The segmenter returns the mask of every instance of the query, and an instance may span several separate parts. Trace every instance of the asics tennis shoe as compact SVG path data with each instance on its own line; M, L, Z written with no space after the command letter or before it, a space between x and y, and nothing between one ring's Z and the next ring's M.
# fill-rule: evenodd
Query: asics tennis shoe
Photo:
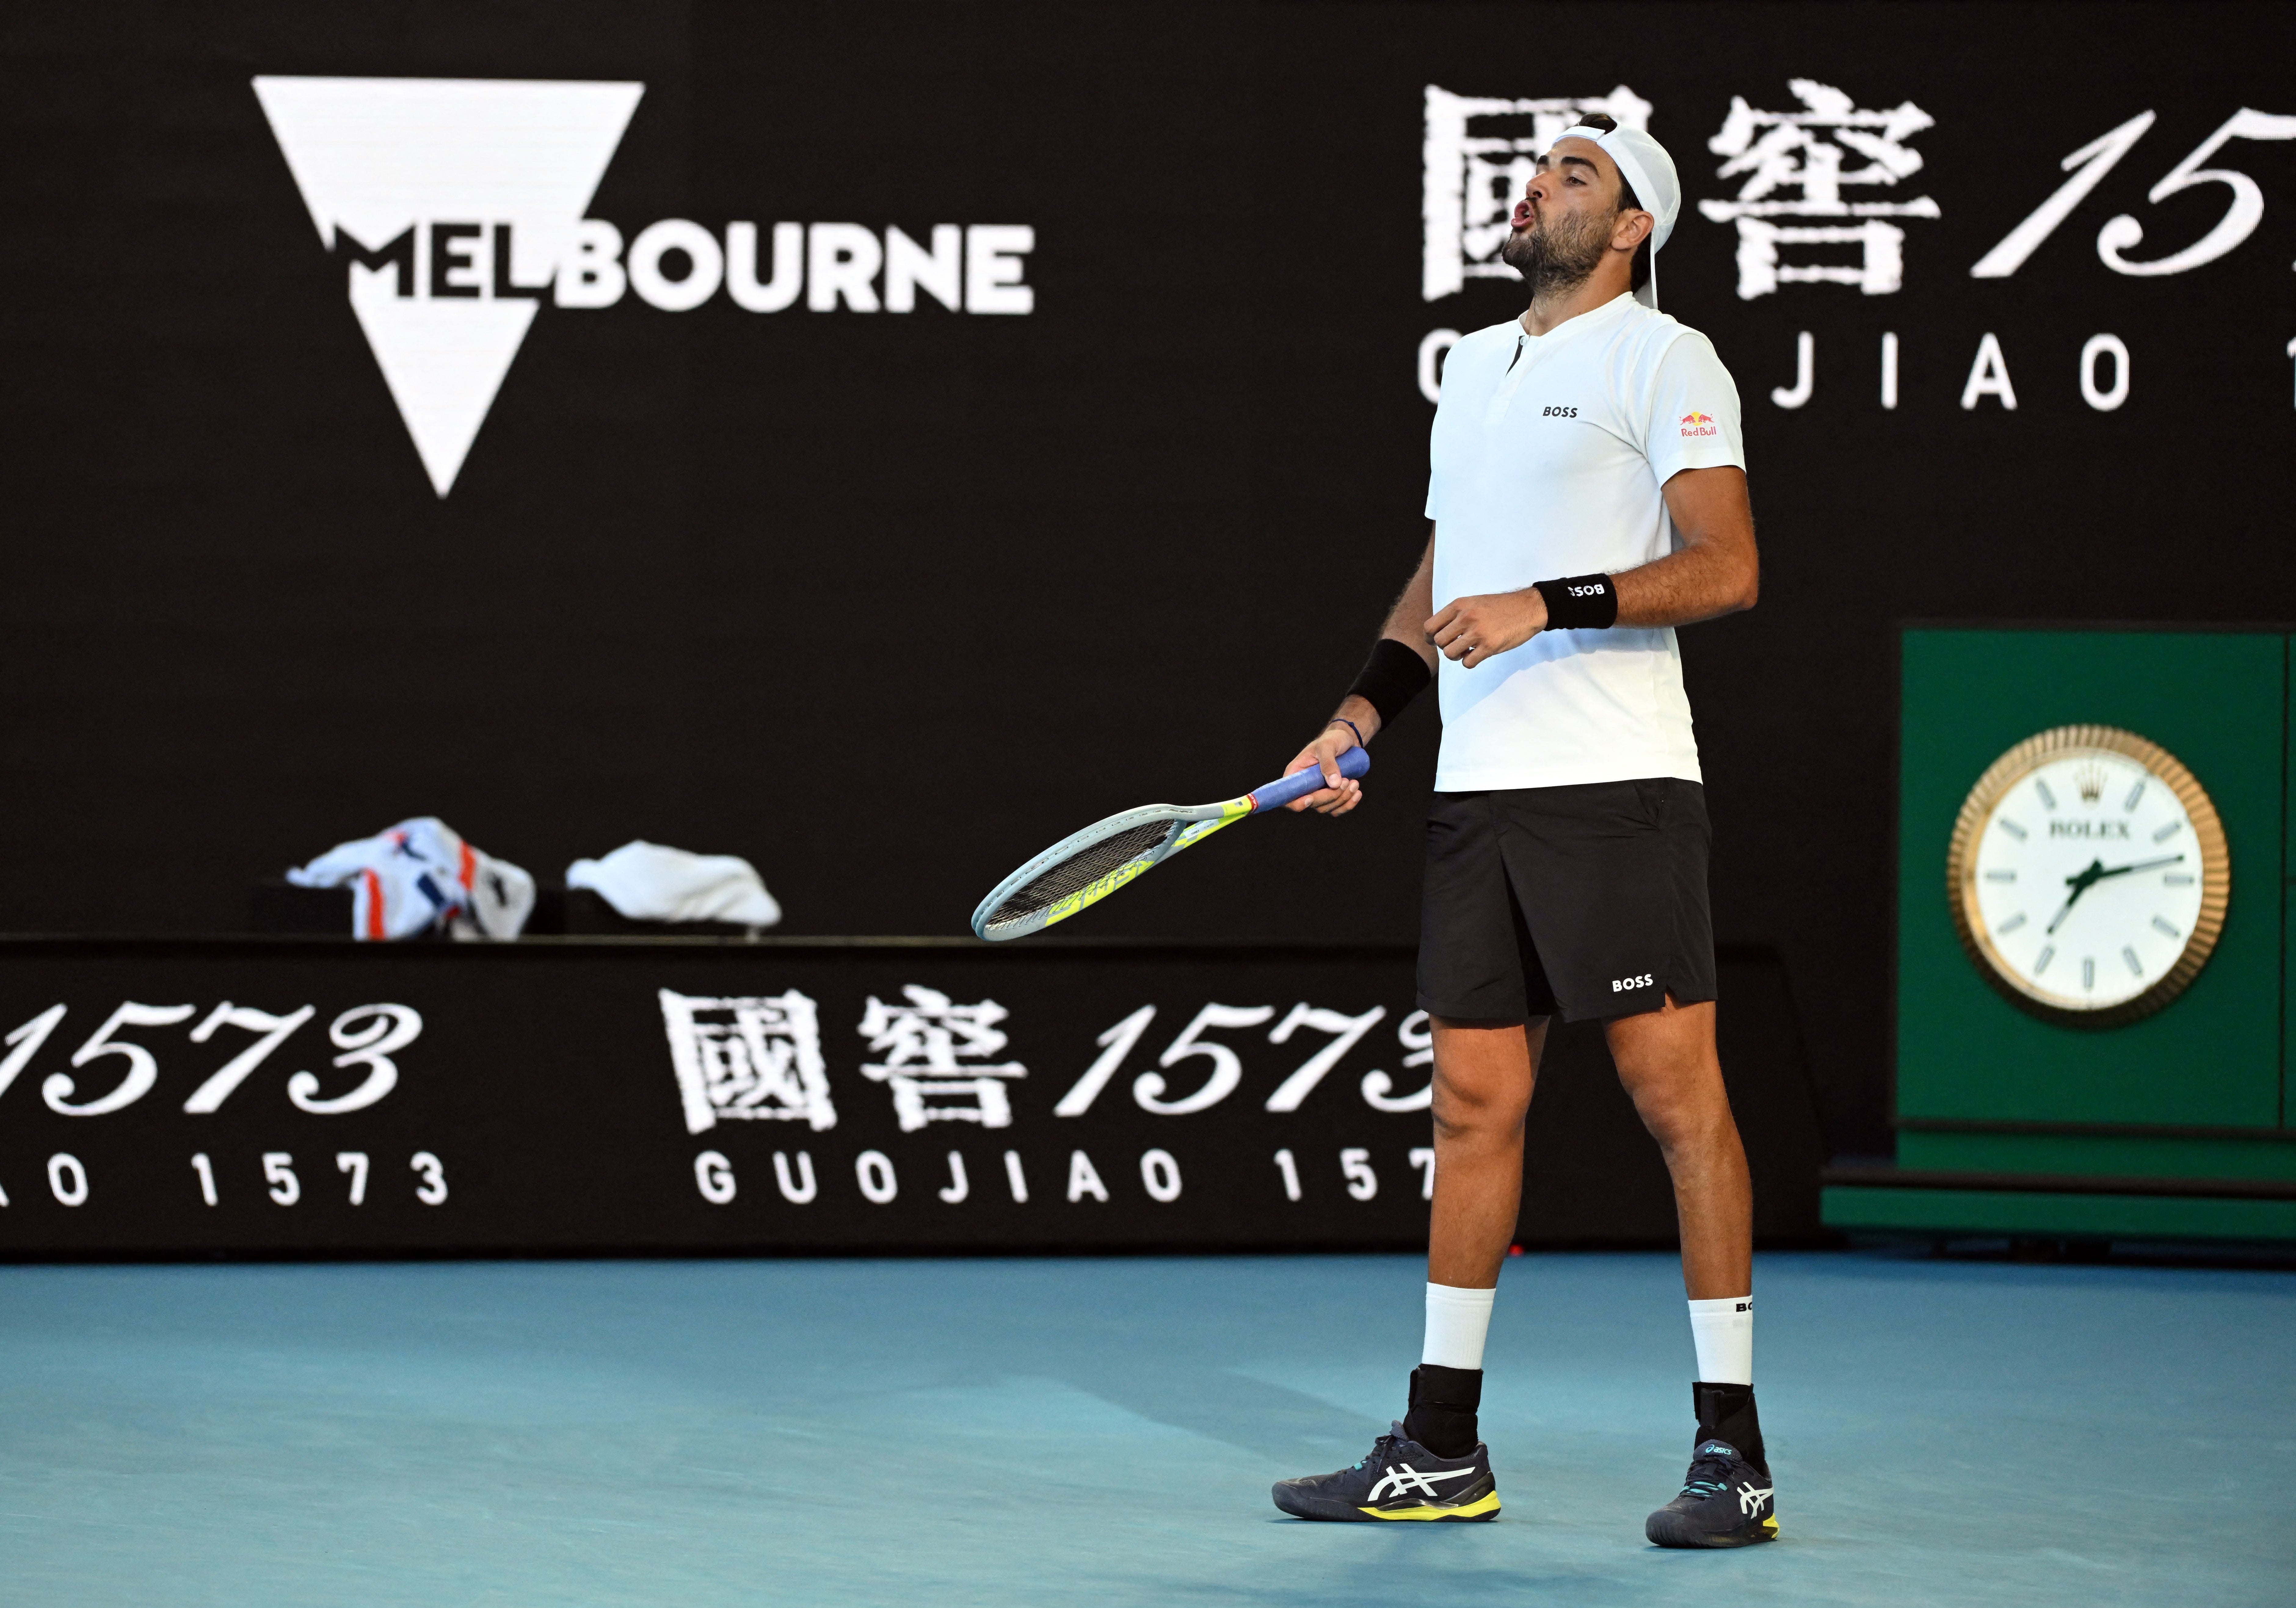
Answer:
M1479 1444L1464 1457L1442 1458L1406 1436L1401 1422L1376 1439L1367 1457L1334 1473L1282 1481L1273 1486L1274 1505L1285 1513L1303 1519L1340 1521L1477 1521L1493 1519L1500 1510L1486 1445Z
M1748 1459L1730 1441L1707 1438L1697 1444L1681 1493L1646 1520L1646 1539L1660 1547L1690 1548L1734 1547L1775 1539L1778 1534L1773 1481L1767 1468Z

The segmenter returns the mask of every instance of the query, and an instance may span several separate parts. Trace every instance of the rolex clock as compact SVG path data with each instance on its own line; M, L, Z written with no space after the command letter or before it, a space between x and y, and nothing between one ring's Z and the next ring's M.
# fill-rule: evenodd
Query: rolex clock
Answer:
M1957 932L1979 970L2015 1003L2045 1018L2072 1025L2109 1028L2148 1016L2170 1003L2201 973L2216 944L2227 910L2230 874L2226 837L2215 806L2194 775L2166 750L2133 732L2102 725L2073 725L2039 732L2002 755L1980 777L1961 806L1948 856L1948 896Z

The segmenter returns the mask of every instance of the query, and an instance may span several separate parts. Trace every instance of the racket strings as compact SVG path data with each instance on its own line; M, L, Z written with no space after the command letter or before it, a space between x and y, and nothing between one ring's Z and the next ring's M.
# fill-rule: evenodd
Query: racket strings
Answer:
M1087 845L1046 869L1006 898L988 918L984 926L990 931L1030 918L1160 845L1177 828L1168 819L1134 827Z

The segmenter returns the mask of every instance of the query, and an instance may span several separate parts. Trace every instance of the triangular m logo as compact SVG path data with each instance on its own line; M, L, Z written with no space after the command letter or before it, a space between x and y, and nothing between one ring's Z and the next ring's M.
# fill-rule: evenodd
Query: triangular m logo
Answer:
M449 491L644 90L641 83L265 77L253 79L254 89L324 244L348 269L349 300L439 497Z

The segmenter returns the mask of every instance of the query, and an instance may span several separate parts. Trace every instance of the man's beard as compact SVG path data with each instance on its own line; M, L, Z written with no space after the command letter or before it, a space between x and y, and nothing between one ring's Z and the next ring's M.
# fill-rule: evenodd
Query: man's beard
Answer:
M1535 298L1566 293L1587 281L1608 250L1609 232L1604 223L1582 217L1568 224L1540 219L1529 229L1513 232L1501 247L1501 260L1524 275Z

